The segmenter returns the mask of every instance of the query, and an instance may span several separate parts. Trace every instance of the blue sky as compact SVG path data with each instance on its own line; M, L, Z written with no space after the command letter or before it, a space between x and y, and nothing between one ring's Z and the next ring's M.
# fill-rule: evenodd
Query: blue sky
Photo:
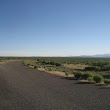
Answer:
M101 54L110 53L110 1L108 0L0 0L0 56L67 56L86 55Z

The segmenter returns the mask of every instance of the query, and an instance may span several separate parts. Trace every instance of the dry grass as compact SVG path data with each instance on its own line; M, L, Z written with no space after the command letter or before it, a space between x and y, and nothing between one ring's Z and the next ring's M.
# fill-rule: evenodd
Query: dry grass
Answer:
M65 74L65 72L55 71L48 71L44 69L46 68L38 68L38 70L46 72L52 74L60 76L65 76L63 77L67 76Z

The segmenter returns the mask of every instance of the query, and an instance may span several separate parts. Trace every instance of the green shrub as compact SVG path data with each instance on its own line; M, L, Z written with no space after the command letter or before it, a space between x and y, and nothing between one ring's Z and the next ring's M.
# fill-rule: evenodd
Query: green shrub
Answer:
M57 66L61 66L61 64L59 63L54 64Z
M56 71L56 68L52 67L47 67L47 70L50 71Z
M75 72L74 75L76 79L80 79L82 74L81 72Z
M92 66L90 67L85 67L85 70L88 71L101 71L101 67L97 66Z
M88 77L87 80L91 82L92 80L93 82L93 77Z
M87 80L88 79L86 78L93 77L93 74L89 72L87 73L85 73L81 75L81 79Z
M101 70L104 71L109 71L110 70L110 66L109 65L105 65L101 67Z
M54 62L47 62L52 65L56 65L56 63Z
M107 86L108 85L110 84L110 79L105 79L104 82Z
M96 75L94 75L93 80L97 83L101 83L103 80L104 79L103 76L102 76L98 74Z
M94 71L101 71L101 67L97 66L95 66L94 69Z

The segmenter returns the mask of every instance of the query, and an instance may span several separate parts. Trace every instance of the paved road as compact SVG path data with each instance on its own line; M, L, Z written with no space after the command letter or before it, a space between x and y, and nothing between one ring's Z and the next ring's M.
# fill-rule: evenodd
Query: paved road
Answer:
M44 72L42 72L35 70L23 65L22 62L18 61L19 62L12 62L4 64L0 64L0 110L110 110L110 89L106 89L100 86L93 85L89 84L77 84L77 81L64 79L60 77L48 74Z

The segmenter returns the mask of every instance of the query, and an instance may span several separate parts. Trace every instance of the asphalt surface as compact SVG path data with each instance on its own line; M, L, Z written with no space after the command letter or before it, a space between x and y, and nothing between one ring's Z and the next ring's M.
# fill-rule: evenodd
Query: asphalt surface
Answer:
M107 89L101 86L98 86L94 84L80 84L75 80L68 80L61 77L56 76L43 72L33 69L23 65L24 64L20 61L16 62L12 62L8 63L0 64L0 110L110 110L110 89Z

